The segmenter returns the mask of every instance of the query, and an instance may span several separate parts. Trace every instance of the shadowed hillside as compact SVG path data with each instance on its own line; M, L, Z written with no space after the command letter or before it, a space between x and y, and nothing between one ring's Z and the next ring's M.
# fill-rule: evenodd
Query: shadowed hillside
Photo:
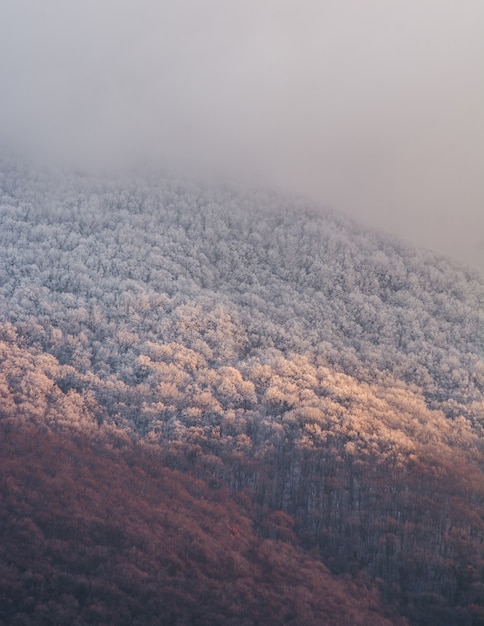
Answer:
M265 526L279 539L264 538L254 532L254 510L247 496L234 497L226 487L211 488L204 481L164 466L163 458L121 439L93 440L78 433L71 437L26 427L1 431L0 452L2 460L0 530L0 624L140 624L221 624L309 624L384 626L397 623L383 604L375 588L364 577L354 581L333 577L324 566L298 546L289 518L282 514L269 516Z

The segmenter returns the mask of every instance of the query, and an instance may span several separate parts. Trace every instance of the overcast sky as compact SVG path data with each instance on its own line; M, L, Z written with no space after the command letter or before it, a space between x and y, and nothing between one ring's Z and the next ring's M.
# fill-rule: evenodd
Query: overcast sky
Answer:
M307 194L327 205L416 243L448 254L484 269L484 1L478 0L154 0L0 0L0 139L2 143L68 162L82 160L91 165L123 164L151 158L167 165L190 168L202 163L209 169Z

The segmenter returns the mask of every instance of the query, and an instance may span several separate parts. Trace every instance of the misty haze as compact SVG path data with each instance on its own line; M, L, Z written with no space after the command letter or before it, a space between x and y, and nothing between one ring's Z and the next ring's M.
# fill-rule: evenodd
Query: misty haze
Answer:
M484 163L484 7L479 1L280 1L82 2L3 0L0 22L0 459L0 624L280 626L481 626L484 622L484 225L482 172Z
M386 3L373 0L346 3L278 0L235 2L183 0L177 3L88 1L73 5L57 0L42 2L4 0L0 25L0 76L1 80L0 135L3 143L66 162L82 161L85 166L154 161L168 167L198 167L303 193L375 227L482 268L484 221L484 115L484 8L480 0L434 0Z

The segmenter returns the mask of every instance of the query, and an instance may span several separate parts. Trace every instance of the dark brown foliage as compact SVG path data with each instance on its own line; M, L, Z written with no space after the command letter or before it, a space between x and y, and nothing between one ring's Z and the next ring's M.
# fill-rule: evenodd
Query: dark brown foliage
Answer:
M281 512L270 513L264 521L264 537L255 535L251 501L240 496L236 501L226 487L210 488L204 481L164 466L160 454L121 440L93 440L78 434L76 438L28 427L3 429L0 434L1 479L0 542L0 625L87 624L143 625L176 624L237 625L266 624L375 626L406 623L388 616L378 594L363 577L352 581L334 577L322 564L297 547L289 516Z

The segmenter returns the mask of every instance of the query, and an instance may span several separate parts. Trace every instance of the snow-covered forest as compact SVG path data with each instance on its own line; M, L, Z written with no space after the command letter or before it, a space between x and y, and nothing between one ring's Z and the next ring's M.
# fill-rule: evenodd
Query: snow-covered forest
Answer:
M484 423L483 278L470 269L361 227L337 214L309 204L301 198L280 197L271 193L155 176L118 181L74 175L59 178L4 160L0 166L0 415L9 430L23 423L60 432L81 431L92 437L123 438L162 453L167 467L198 476L235 494L248 493L261 534L273 541L290 539L339 576L366 575L378 583L382 597L412 624L478 625L484 623L484 528L483 427ZM264 522L271 512L286 516L282 525Z

